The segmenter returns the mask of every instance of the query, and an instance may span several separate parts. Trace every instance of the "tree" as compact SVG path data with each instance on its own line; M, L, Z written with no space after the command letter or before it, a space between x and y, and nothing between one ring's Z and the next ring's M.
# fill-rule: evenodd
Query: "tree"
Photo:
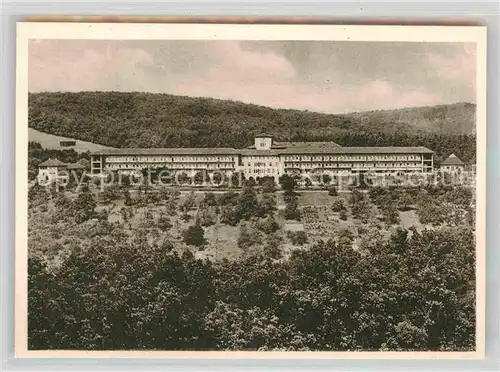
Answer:
M288 234L287 234L293 245L296 245L301 246L307 243L307 236L305 232L306 231L289 231Z
M216 222L216 216L214 216L212 212L205 210L201 213L200 223L201 222L202 227L208 227L214 225Z
M347 247L351 248L354 237L351 231L347 229L342 229L337 233L336 240L338 246L341 247Z
M345 209L342 209L340 212L339 217L341 220L346 221L348 217Z
M240 227L239 235L237 241L238 247L244 250L248 249L254 245L261 243L261 238L257 231L256 231L246 224L244 222Z
M165 231L170 230L173 226L169 218L162 213L159 217L157 223L158 227L163 231Z
M340 212L344 210L345 210L345 206L343 200L341 199L336 199L332 204L331 208L333 212Z
M280 258L281 254L280 246L282 242L282 237L278 234L272 233L266 236L266 238L264 248L264 254L271 258L276 259Z
M328 174L323 174L321 178L321 180L324 185L328 185L332 180L332 177Z
M238 194L232 190L230 190L220 195L218 199L218 205L222 207L222 206L231 205L236 205L238 201Z
M252 217L255 217L259 215L259 207L256 194L254 188L247 185L240 194L238 198L238 202L236 208L236 212L241 219L248 220Z
M216 186L222 186L222 182L226 183L228 182L224 179L222 174L218 173L215 173L209 178L213 185Z
M411 196L407 193L405 192L401 194L398 201L398 209L401 211L405 211L410 210L412 205L413 205L413 200Z
M301 217L301 216L300 212L298 208L298 204L295 200L295 202L290 202L286 204L284 212L285 219L290 220L294 220L299 221Z
M251 188L255 187L257 184L256 180L252 177L248 177L250 178L243 183L244 187Z
M129 190L124 190L123 193L124 205L126 206L130 206L132 205L132 201L131 197L130 192Z
M351 206L352 214L353 218L358 219L363 223L367 223L371 215L371 207L367 200L363 199L363 200L359 201Z
M103 204L107 204L119 199L120 195L118 186L113 184L106 187L104 189L100 194L100 200Z
M276 188L276 183L274 178L272 177L267 176L265 177L264 177L259 180L259 184L262 188L262 192L265 194L271 193L275 192Z
M268 235L273 233L277 231L280 227L273 216L269 215L266 219L260 221L258 224L259 229Z
M240 221L240 217L233 206L229 205L226 205L221 208L220 222L227 225L236 226L239 222Z
M385 242L383 236L380 231L378 227L373 225L368 227L364 234L361 234L361 239L359 247L361 250L372 253L376 253L384 248Z
M192 245L198 247L202 246L206 244L206 241L204 235L204 230L200 225L198 222L194 224L196 225L191 226L186 230L185 230L183 234L184 242L189 245Z
M350 200L349 201L351 205L353 205L363 200L364 200L364 194L361 192L355 189L351 192Z
M183 172L179 174L177 181L180 186L186 185L190 185L192 183L192 179L186 174L188 173Z
M384 218L385 221L387 225L391 225L399 223L400 219L399 220L399 215L397 209L392 205L386 205L382 211Z
M283 190L290 192L291 192L297 187L297 183L295 178L289 175L285 174L279 178L279 183Z
M102 209L100 212L96 213L96 216L99 221L108 221L109 213L106 209Z
M214 193L212 192L206 192L204 196L203 203L204 205L209 206L215 206L217 205L217 201Z
M424 198L419 200L416 211L422 224L427 224L438 225L443 224L446 220L446 210L442 202L436 197L431 198Z
M209 180L208 175L206 171L199 171L195 173L194 180L195 185L201 185L208 181Z
M262 217L273 213L276 209L276 199L275 195L267 193L263 194L261 199L258 203L258 209L257 216Z
M72 207L73 215L77 223L82 223L96 216L95 207L96 209L96 203L92 194L88 191L86 192L80 192L77 197L72 203Z
M194 191L191 191L186 197L183 203L180 207L181 211L186 212L193 210L196 206L196 197Z
M338 196L337 188L334 186L332 186L328 188L328 195L331 196Z

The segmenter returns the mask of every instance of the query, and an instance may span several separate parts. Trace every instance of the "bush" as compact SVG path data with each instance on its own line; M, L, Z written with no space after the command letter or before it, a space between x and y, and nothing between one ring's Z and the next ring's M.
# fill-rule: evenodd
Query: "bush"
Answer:
M259 230L263 231L266 234L271 234L277 231L280 227L273 216L268 216L266 219L259 221L258 226Z
M172 228L173 226L169 218L166 216L162 214L161 214L157 222L157 224L160 229L164 231L166 231Z
M215 206L217 205L217 201L214 193L212 192L208 192L204 194L203 204L207 206Z
M202 226L207 227L214 225L216 221L216 218L211 212L207 211L203 211L201 217L201 224Z
M305 232L306 231L289 231L287 235L293 245L299 246L303 245L307 243L307 236Z
M271 258L276 259L280 258L281 254L280 245L282 242L282 238L277 234L271 234L267 236L266 241L264 248L264 252L267 256Z
M300 211L299 211L297 206L294 204L290 204L292 203L288 204L287 204L284 211L284 215L286 220L294 220L299 221L301 217Z
M399 215L397 209L392 205L387 205L382 211L384 218L384 220L387 225L391 225L399 223L400 219L399 220Z
M328 191L328 195L331 196L338 196L337 188L333 186L331 187L329 187Z
M185 230L183 234L184 242L189 245L197 246L198 247L203 246L206 242L204 235L204 231L202 227L197 223L196 224L190 227L186 230Z
M364 200L365 198L363 193L355 189L353 189L351 193L350 200L349 199L350 203L351 204L353 205Z
M258 232L253 229L246 224L241 224L239 234L237 242L239 248L245 250L249 248L254 245L261 244L261 238Z
M331 208L333 212L341 212L341 211L345 210L345 206L343 201L342 199L338 199L333 202Z

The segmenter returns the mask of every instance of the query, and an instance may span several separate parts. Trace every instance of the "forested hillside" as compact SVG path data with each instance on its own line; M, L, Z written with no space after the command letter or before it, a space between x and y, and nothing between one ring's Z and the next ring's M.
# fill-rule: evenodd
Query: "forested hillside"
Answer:
M420 145L428 147L436 152L437 160L454 153L465 161L473 161L475 157L475 105L465 103L450 105L399 110L366 112L341 115L331 115L304 111L276 109L237 102L203 98L182 97L164 94L103 92L82 92L78 93L32 93L29 97L29 127L55 135L70 137L114 147L246 147L252 143L254 135L264 131L283 141L318 140L332 140L344 146L397 146Z

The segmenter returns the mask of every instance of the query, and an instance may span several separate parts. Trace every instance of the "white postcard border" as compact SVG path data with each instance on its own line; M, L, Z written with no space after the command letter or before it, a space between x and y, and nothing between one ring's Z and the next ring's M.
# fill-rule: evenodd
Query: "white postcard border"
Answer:
M20 358L132 358L155 359L159 358L180 359L393 359L483 359L485 355L486 245L486 28L478 26L354 26L325 25L199 24L92 23L71 23L19 22L17 27L16 96L16 136L15 255L15 357ZM417 42L476 42L477 73L476 124L477 147L476 230L476 350L468 352L382 352L378 351L348 352L296 352L208 351L77 351L70 350L36 351L27 349L27 213L27 196L28 102L28 43L29 39L45 39L152 40L318 40Z

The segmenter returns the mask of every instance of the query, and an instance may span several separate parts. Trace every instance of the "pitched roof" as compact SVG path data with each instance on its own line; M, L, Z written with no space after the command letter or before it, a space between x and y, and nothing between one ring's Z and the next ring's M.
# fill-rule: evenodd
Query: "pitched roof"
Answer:
M67 165L57 159L53 159L51 158L39 164L39 167L64 167Z
M274 136L264 133L260 133L256 135L255 134L255 138L271 138Z
M271 148L273 149L265 150L247 149L243 149L239 151L239 154L246 156L278 156L281 152L283 150L279 150Z
M239 154L238 150L231 148L115 148L111 149L103 149L91 154L94 155L123 155L127 156L140 155L163 155L167 156L172 155L224 155Z
M332 141L323 141L321 142L286 142L282 144L286 146L287 147L295 147L293 148L302 147L341 147L340 145Z
M84 158L81 159L76 163L79 164L85 167L90 167L90 161Z
M259 155L302 154L423 154L425 153L430 154L434 152L424 147L342 147L334 145L325 146L293 146L285 148L279 148L267 150L245 149L223 148L143 148L137 149L133 148L111 149L104 149L92 154L95 155L123 155L127 156L142 155L163 155L167 156L176 155L185 155L189 156L196 155L237 155L239 154L248 156Z
M434 152L424 147L350 147L322 146L324 147L289 147L283 150L280 150L280 153L285 154L326 154L330 153L335 154L411 154L415 153L418 154L427 153L429 154Z
M325 142L274 142L271 147L273 149L284 149L290 147L296 148L307 147L341 147L340 145L332 141L327 141ZM255 145L252 145L247 148L251 149L256 149Z
M78 163L71 163L73 164L68 164L67 167L69 169L83 169L87 168L83 165Z
M451 154L448 158L441 163L441 165L464 165L464 164L455 154Z

